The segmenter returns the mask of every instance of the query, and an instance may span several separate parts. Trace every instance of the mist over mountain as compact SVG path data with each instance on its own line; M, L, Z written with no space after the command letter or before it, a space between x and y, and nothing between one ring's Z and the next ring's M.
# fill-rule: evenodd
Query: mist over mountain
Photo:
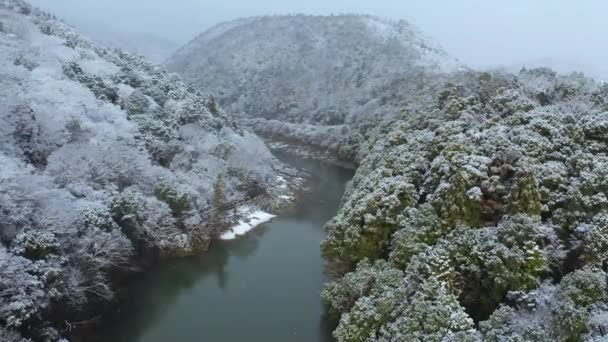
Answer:
M151 33L119 31L102 23L92 22L83 22L76 19L68 19L67 23L73 25L77 30L91 39L99 45L111 48L118 48L130 53L142 56L153 63L162 64L179 48L180 44L167 38L162 37Z
M581 60L552 57L546 57L544 58L534 59L506 65L499 65L498 68L502 68L507 71L515 73L523 68L534 69L532 68L546 67L563 74L578 72L584 73L586 76L594 78L599 81L603 81L608 80L608 68L583 62Z

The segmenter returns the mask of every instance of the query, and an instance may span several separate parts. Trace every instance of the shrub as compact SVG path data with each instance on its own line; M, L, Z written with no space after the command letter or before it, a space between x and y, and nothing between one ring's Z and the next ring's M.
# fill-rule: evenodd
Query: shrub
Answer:
M599 272L586 269L582 269L573 272L565 276L559 286L554 310L555 322L555 327L564 341L580 341L584 335L588 330L589 313L592 305L605 302L608 297L606 275L604 272Z
M541 215L541 201L537 182L533 174L529 172L524 172L522 171L515 175L515 182L511 189L509 208L509 212L514 213L525 213L531 215Z
M421 284L420 288L408 302L403 304L403 310L395 321L387 324L380 329L380 341L445 341L446 338L458 333L462 333L461 338L472 335L474 325L472 320L460 305L456 296L452 293L446 284L436 279L432 278Z
M179 193L176 189L167 184L163 184L155 189L155 194L158 199L166 203L172 211L174 217L179 218L187 212L193 209L192 208L188 195L183 193Z
M31 260L38 260L46 258L49 255L58 251L59 244L56 239L54 233L47 231L33 230L29 230L18 234L12 242L12 252L18 255L23 256Z

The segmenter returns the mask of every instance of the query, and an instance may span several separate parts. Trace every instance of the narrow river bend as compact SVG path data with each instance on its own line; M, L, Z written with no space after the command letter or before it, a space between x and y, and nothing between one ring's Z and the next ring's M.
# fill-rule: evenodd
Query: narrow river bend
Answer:
M305 160L293 157L281 157L283 161L312 173L311 192L303 195L295 209L255 229L247 235L236 240L214 242L209 251L197 257L170 261L144 274L129 287L128 298L117 313L106 322L100 341L135 342L249 341L330 341L332 327L325 321L319 295L324 279L319 245L324 236L324 224L337 212L346 182L352 177L353 171L315 161Z

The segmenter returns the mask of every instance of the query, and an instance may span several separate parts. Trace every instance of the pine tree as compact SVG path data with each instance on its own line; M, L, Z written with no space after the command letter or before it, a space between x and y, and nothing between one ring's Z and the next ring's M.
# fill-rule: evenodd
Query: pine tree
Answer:
M217 115L219 114L219 106L215 97L213 96L211 96L208 102L208 106L207 104L209 110L212 114Z
M225 183L222 174L219 174L216 179L214 184L213 199L212 205L213 204L214 219L217 221L221 221L221 218L226 209Z

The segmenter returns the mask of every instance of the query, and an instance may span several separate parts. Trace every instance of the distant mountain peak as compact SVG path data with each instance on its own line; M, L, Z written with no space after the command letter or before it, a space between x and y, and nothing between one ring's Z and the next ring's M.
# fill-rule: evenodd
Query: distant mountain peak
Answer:
M378 89L391 82L410 79L421 73L441 73L464 69L463 64L445 52L437 42L422 34L416 27L404 20L394 21L368 15L347 14L330 16L300 15L287 15L244 18L219 24L202 33L179 50L167 62L168 68L177 72L203 90L212 87L224 106L235 112L287 121L332 124L339 124L349 121L350 109L376 99ZM328 118L333 113L339 117Z

